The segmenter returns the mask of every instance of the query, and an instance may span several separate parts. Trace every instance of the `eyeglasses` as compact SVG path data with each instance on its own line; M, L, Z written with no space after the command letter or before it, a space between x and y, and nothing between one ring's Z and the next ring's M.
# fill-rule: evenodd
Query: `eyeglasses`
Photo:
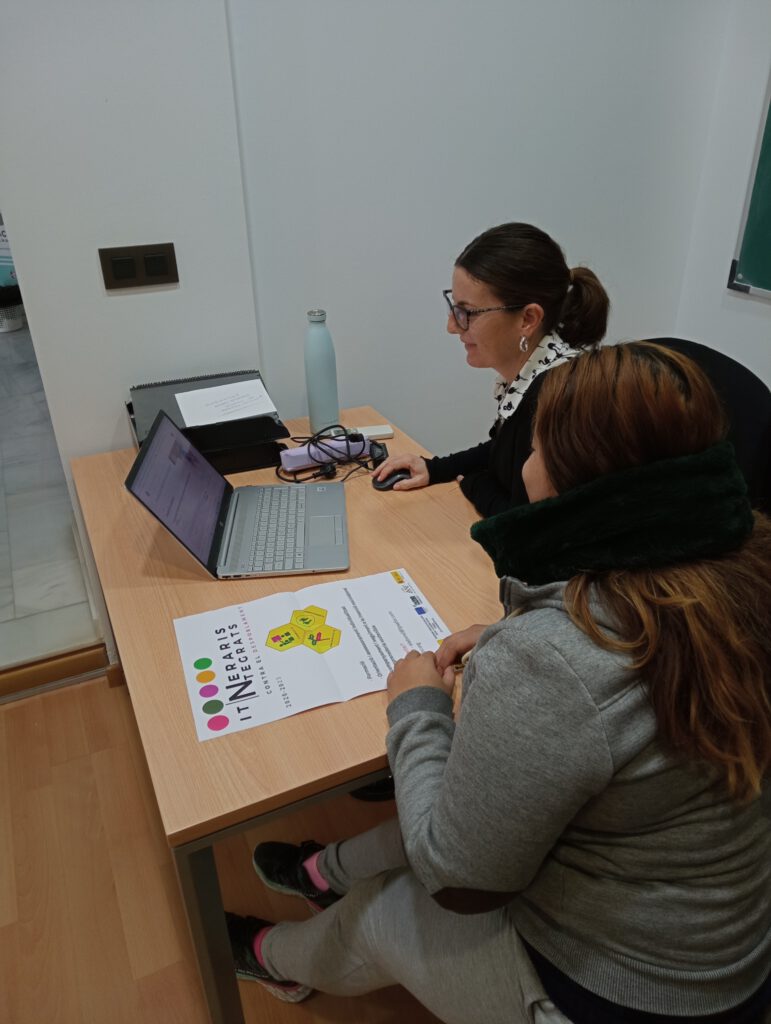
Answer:
M524 309L524 305L503 305L494 307L476 308L467 308L453 303L451 298L452 292L451 288L442 292L451 313L459 329L463 331L467 330L471 317L484 313L493 311L514 310Z

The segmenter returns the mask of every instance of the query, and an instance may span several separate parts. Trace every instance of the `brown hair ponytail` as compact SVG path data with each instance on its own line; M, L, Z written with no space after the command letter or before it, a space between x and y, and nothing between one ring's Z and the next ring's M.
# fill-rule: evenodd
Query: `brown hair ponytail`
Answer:
M566 297L557 331L560 336L574 348L586 347L600 342L606 333L609 304L607 293L595 273L586 267L579 266L571 270L571 284Z
M530 224L513 222L490 228L474 239L456 259L455 264L476 279L488 285L504 306L520 306L536 302L544 311L542 329L544 334L556 332L574 347L592 346L600 341L605 335L610 304L608 296L596 275L589 268L579 267L570 272L561 248L547 233Z

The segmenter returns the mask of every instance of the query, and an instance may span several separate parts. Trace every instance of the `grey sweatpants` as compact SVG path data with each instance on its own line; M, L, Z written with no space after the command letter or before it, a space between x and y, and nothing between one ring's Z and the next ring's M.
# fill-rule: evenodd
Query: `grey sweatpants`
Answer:
M459 915L439 908L407 866L396 818L352 839L327 846L319 860L319 869L335 891L347 893L342 900L307 922L279 924L269 932L261 949L267 969L279 979L293 980L333 994L353 996L400 983L445 1024L570 1024L549 1000L504 909L478 915Z

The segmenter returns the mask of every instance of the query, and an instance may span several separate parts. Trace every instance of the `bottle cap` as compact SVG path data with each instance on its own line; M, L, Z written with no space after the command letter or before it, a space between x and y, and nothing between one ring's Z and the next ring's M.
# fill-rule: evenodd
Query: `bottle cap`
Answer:
M321 309L314 309L308 311L307 315L309 322L324 322L326 319L326 311Z

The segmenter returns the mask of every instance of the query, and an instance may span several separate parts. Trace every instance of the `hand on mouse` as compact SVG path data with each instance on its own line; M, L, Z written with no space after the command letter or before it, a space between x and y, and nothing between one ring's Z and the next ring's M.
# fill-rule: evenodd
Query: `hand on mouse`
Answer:
M415 489L427 486L429 480L427 467L425 459L420 456L412 454L399 454L390 456L373 471L373 480L381 480L398 470L408 470L411 478L399 481L393 486L393 490L406 490Z

